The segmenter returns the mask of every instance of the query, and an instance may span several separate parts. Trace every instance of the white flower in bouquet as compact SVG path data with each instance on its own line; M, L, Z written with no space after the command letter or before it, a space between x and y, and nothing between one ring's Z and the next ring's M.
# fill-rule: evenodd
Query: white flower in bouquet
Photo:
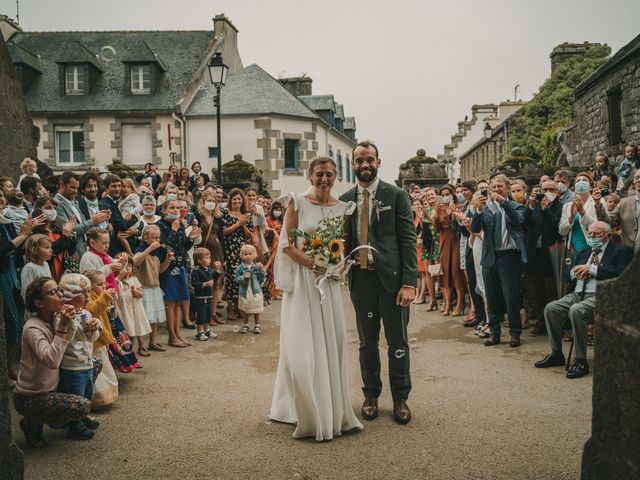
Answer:
M316 255L314 258L314 265L317 267L321 268L325 268L328 266L329 262L329 258L323 255Z

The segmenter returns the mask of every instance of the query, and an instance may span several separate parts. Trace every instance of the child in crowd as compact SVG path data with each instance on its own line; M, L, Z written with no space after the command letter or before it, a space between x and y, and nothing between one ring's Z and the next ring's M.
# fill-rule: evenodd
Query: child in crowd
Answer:
M29 157L25 157L21 163L20 167L23 173L21 175L15 188L20 190L20 185L23 179L29 177L40 179L40 177L37 171L37 164L34 160Z
M134 342L137 337L138 345L138 354L142 356L149 356L150 353L143 343L143 337L151 332L151 328L145 312L142 300L143 294L140 281L133 274L131 257L129 258L126 265L119 274L117 278L118 284L118 292L116 296L116 307L127 334L131 337Z
M91 283L91 289L89 293L89 301L86 307L93 317L98 319L101 324L101 335L93 342L94 354L102 364L102 369L95 382L92 403L92 407L98 407L112 404L118 399L118 383L116 375L109 358L108 346L116 343L111 328L109 317L109 313L116 291L112 289L105 289L105 274L98 270L89 270L84 273Z
M121 198L118 202L118 208L125 220L129 220L133 217L138 218L138 222L131 226L130 229L135 229L137 230L141 222L140 215L142 211L142 206L139 194L136 191L135 183L129 178L124 178L122 181L122 194ZM121 245L124 251L133 256L132 247L133 239L130 237L118 237L118 241Z
M193 288L192 301L193 307L195 314L195 321L197 329L196 339L200 341L205 341L211 338L215 338L218 336L209 329L209 322L211 317L213 290L215 282L220 275L217 270L221 268L221 263L217 260L214 264L215 270L211 267L211 253L205 248L196 248L194 252L194 259L195 267L191 273L191 284Z
M68 343L60 366L58 392L81 396L91 401L93 396L93 341L97 340L100 335L100 321L92 316L86 309L88 303L91 284L90 280L84 275L71 273L62 276L59 286L63 293L65 302L75 308L75 318L68 327L67 336ZM91 439L94 435L93 431L99 427L99 421L85 417L78 421L71 423L68 428L68 437L76 439Z
M160 251L165 248L160 242L160 229L155 225L146 225L142 231L141 242L133 258L134 271L141 284L143 307L150 325L151 330L149 340L148 348L157 351L165 351L164 347L157 342L157 325L166 323L166 317L162 291L160 287L160 274L166 271L171 264L174 256L173 252L168 251L163 262L160 261Z
M27 288L32 281L39 277L51 277L51 271L48 262L52 256L52 247L50 239L45 234L33 234L26 239L24 246L26 259L29 261L23 268L21 274L21 293L24 300Z
M80 264L80 272L84 273L90 270L99 270L105 277L104 286L98 289L97 294L101 293L103 288L112 289L117 293L118 289L115 273L119 273L127 263L126 253L117 260L109 256L107 252L109 245L109 235L107 230L96 227L91 227L86 234L90 249L82 257ZM115 307L111 307L109 313L109 320L115 342L109 345L109 353L111 362L115 369L125 373L130 372L140 366L133 350L133 346L119 318ZM96 291L96 286L92 280L92 289Z
M257 251L253 245L245 244L240 248L240 258L242 263L236 268L234 275L234 279L239 286L239 297L238 308L242 312L244 323L240 333L249 333L249 316L253 314L255 323L253 332L257 334L261 334L261 327L259 321L259 314L263 312L264 308L264 303L261 285L265 278L265 274L263 265L255 262L257 255Z

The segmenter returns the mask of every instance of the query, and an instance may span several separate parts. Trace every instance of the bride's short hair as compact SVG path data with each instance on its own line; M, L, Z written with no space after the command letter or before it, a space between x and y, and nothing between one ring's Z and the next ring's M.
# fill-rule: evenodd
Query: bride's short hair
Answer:
M334 159L330 157L315 157L311 162L309 166L308 173L309 177L311 175L316 167L323 164L330 164L337 175L337 167L336 163Z

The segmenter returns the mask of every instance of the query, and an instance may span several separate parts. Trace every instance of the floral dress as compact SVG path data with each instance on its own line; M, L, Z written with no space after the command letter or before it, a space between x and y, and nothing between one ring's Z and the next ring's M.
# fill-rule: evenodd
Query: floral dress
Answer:
M240 255L240 250L243 244L250 242L250 239L245 239L244 228L238 228L229 234L224 236L224 245L226 265L225 266L225 292L227 301L237 304L239 296L238 289L238 285L234 279L234 274L237 267L241 264ZM225 209L223 212L222 220L223 230L236 224L239 220L233 216ZM247 228L251 229L253 225L250 219L246 224Z
M423 228L429 228L432 236L432 245L423 245L422 250L422 260L426 260L437 261L439 258L439 232L436 231L433 224L431 220L433 212L433 208L429 206L425 210L425 215L423 218Z

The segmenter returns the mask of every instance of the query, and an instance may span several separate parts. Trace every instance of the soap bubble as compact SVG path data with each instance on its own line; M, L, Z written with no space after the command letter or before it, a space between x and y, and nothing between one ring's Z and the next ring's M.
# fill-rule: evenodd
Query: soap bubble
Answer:
M233 332L237 332L235 333L239 332L240 329L239 326L235 325L237 326L233 326Z
M409 344L414 344L414 346L417 342L418 341L417 338L413 337L412 337L409 342L411 343Z
M395 357L398 359L402 359L406 354L405 350L403 349L397 349L394 353Z
M367 316L369 317L367 318L373 318L373 314L372 312L368 312Z

